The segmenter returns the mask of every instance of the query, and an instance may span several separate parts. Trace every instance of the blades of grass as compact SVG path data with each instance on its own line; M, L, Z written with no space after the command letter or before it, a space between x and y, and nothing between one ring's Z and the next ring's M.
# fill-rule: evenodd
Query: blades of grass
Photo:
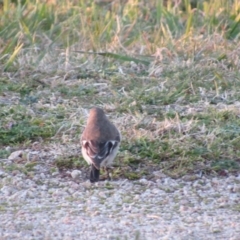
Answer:
M224 60L222 59L227 59L227 55L224 53L220 55L217 59L219 61Z
M145 65L149 65L151 62L149 60L139 59L132 57L124 55L117 54L108 52L93 52L77 51L73 51L75 52L87 54L93 54L102 56L107 57L109 57L117 60L128 61L132 61L136 63L141 63Z
M180 28L179 21L179 17L177 17L172 13L164 9L163 10L163 16L165 20L166 18L166 22L168 27L167 26L168 32L168 33L172 39L172 34L178 34L178 32Z
M159 0L157 2L156 8L157 12L157 25L160 26L162 15L162 11L163 5L162 7L162 2L163 1Z
M2 54L0 55L9 54L13 51L14 46L16 46L18 40L16 37L12 39L12 41L7 42L5 47L4 47L0 53Z
M219 89L217 81L215 79L213 80L214 82L216 94L216 97L220 96L219 95Z
M11 0L3 0L3 10L4 12L8 12L9 11L10 1Z
M104 56L112 58L119 60L126 61L132 61L136 63L142 63L146 65L148 65L151 63L147 60L139 59L128 56L121 55L112 53L105 52L107 53L98 53L98 55Z
M28 27L24 22L25 21L21 20L19 22L20 27L23 31L25 35L27 35L30 40L32 40L32 35L29 28Z
M5 71L11 66L13 62L16 58L16 57L22 48L23 47L23 43L19 44L16 46L14 51L7 62L6 63L4 68L4 72Z
M162 22L161 27L161 29L163 37L162 40L164 41L162 42L167 41L168 41L168 44L171 44L173 38L172 33L173 32L169 29L169 25L167 24L163 24Z
M188 17L186 27L185 34L188 36L191 31L191 30L193 23L193 12L189 12L188 15Z
M222 84L225 88L228 87L229 84L228 83L224 78L225 77L221 76L223 75L215 71L214 74L216 79L218 79L221 84L222 82Z
M240 20L237 21L232 24L231 25L229 30L227 34L227 38L230 39L234 39L237 35L238 37L240 30L239 32L240 28Z
M108 20L105 26L103 26L103 30L102 28L100 35L99 33L100 37L100 39L104 40L105 39L109 42L111 40L112 36L111 31L113 24L113 19L109 17L109 14L106 15L106 20ZM119 30L118 30L119 32L121 31ZM120 30L120 27L119 28Z
M186 11L188 14L191 12L191 5L189 0L184 0L184 3Z

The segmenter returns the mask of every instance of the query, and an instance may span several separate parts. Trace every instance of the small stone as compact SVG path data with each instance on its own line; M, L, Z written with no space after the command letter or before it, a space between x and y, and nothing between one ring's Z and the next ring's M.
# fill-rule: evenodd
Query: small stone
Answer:
M34 151L27 153L26 157L28 161L32 162L39 161L39 152L37 151Z
M190 175L186 175L181 178L185 181L194 181L198 179L199 177L196 175L192 175L188 174Z
M13 176L15 176L21 173L19 170L13 170L12 173Z
M26 160L25 158L25 154L24 151L20 150L18 151L13 152L9 155L8 159L11 160L18 162L20 162Z
M33 191L29 190L27 193L28 197L34 199L36 197L36 193Z
M7 151L11 151L11 148L12 147L8 146L4 149Z
M40 173L40 177L43 179L47 178L46 177L44 173Z
M188 210L188 207L184 205L181 205L179 208L180 213L181 212L184 212Z
M77 179L81 176L82 172L79 170L74 170L71 172L71 176L73 179Z
M100 192L98 193L99 197L104 198L106 198L107 197L105 192Z
M140 179L139 182L140 183L144 185L146 185L150 182L148 180L144 179Z
M4 171L0 170L0 177L5 177L6 175L6 173Z
M153 174L155 177L155 178L160 179L164 178L167 176L161 171L154 171Z
M53 178L54 177L60 174L58 173L60 172L56 171L52 173Z
M10 196L13 192L13 188L12 188L8 186L3 186L0 190L5 196Z
M17 202L22 202L26 200L28 195L28 192L25 190L21 190L23 191L19 191L9 197L9 199Z
M43 191L47 191L48 190L48 186L46 185L41 185L43 186L39 186L39 190L40 189Z

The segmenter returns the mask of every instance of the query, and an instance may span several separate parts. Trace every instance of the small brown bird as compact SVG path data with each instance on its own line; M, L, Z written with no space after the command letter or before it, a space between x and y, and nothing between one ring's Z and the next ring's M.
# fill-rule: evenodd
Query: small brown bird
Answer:
M83 132L81 139L82 153L84 158L91 167L90 176L90 181L95 182L99 181L100 170L101 166L107 169L112 163L117 154L118 149L120 144L121 138L120 132L118 130L108 119L105 114L103 110L99 108L92 108L90 111L89 117L87 121L87 124ZM109 180L110 179L108 170L107 172Z

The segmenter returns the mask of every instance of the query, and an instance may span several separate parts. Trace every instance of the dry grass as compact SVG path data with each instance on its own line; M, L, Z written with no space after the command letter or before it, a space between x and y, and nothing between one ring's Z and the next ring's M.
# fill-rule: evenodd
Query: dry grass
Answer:
M64 146L74 146L78 155L79 136L83 129L88 109L96 105L102 107L122 131L123 141L118 159L116 163L123 171L116 167L115 178L122 176L133 179L146 175L152 178L152 171L161 169L172 176L179 176L187 173L198 172L213 173L240 172L240 149L239 145L240 121L240 78L239 73L240 65L239 22L240 6L238 1L200 1L196 6L188 1L174 1L165 1L163 5L150 1L126 1L124 5L118 1L108 3L88 1L66 1L39 3L28 0L25 5L13 4L6 5L1 9L0 26L0 63L1 67L0 84L0 135L0 155L4 157L8 154L6 147L10 145L19 148L25 147L40 139L45 146L63 149L58 151L59 156L72 161L72 147L69 151ZM94 51L101 54L87 54Z

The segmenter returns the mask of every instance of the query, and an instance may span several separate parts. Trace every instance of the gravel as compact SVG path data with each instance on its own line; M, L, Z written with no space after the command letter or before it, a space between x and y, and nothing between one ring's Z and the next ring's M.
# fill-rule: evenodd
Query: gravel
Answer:
M27 239L59 239L63 240L80 239L145 239L199 239L223 239L240 240L240 176L217 177L197 176L193 180L175 179L156 173L156 179L150 181L143 178L137 181L131 181L124 179L117 181L105 181L92 184L82 178L82 171L74 170L68 174L68 177L63 177L57 172L52 173L35 171L32 175L26 174L18 170L11 171L0 170L0 240ZM36 166L36 170L41 168Z

